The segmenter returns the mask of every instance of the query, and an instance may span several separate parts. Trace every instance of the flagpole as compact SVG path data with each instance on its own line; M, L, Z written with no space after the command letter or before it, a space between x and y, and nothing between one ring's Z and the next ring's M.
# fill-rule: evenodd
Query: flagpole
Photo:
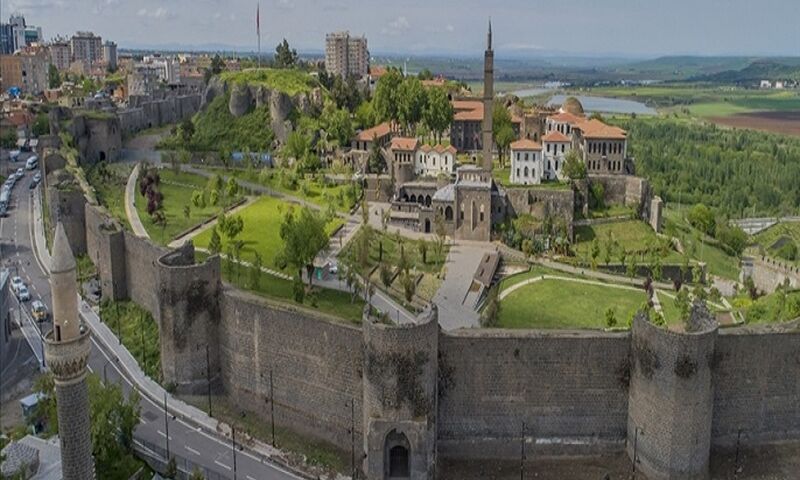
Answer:
M257 38L258 46L257 63L257 67L260 68L261 66L260 40L260 4L261 3L257 4Z

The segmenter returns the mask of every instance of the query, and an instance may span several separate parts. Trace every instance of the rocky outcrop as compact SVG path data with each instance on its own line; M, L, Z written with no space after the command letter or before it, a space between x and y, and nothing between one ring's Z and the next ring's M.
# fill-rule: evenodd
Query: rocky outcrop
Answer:
M283 143L293 127L289 119L294 111L306 115L316 115L323 107L323 96L321 88L316 88L309 92L302 92L292 96L279 90L271 89L263 85L256 85L222 81L219 77L214 77L210 81L203 95L203 108L218 96L230 93L230 98L228 103L229 111L235 117L243 116L255 108L267 106L270 112L270 128L279 142Z

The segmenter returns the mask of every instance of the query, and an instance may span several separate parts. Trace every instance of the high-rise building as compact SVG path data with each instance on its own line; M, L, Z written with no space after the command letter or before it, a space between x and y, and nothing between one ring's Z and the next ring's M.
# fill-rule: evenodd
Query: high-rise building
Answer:
M5 91L12 87L18 87L24 93L38 94L44 91L48 86L48 69L50 62L48 53L44 47L30 46L17 51L13 55L0 55L0 70L2 74L1 90Z
M117 66L117 44L111 41L106 41L103 45L103 58L109 70L116 70Z
M17 50L25 46L25 32L26 24L24 16L20 15L12 15L10 18L9 23L12 29L12 44L13 46L12 53Z
M48 46L50 53L50 59L52 64L60 71L64 71L69 69L71 61L71 49L68 40L56 39Z
M76 275L76 263L63 226L59 221L56 228L50 272L50 281L52 300L53 329L45 337L45 355L46 363L54 378L61 453L62 474L64 480L83 480L95 478L94 461L92 454L91 427L88 387L86 380L88 359L91 351L90 331L80 324L78 312L78 297Z
M325 65L326 70L331 74L343 77L353 76L359 79L366 77L369 71L369 54L366 37L351 37L348 31L331 33L326 35Z
M14 49L13 29L11 24L2 23L0 26L0 54L5 55L13 53Z
M91 32L82 32L78 31L71 39L72 61L84 61L91 64L103 60L103 47L101 37Z

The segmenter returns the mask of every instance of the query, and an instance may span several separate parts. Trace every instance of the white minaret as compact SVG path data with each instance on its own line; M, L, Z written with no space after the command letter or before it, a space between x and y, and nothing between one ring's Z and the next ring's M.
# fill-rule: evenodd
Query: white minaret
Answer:
M46 364L53 374L54 378L61 450L63 480L90 480L95 478L92 451L88 388L86 381L87 364L91 348L89 331L81 328L78 312L78 298L75 260L62 224L59 222L56 227L50 271L50 282L52 298L54 328L45 336L45 350Z

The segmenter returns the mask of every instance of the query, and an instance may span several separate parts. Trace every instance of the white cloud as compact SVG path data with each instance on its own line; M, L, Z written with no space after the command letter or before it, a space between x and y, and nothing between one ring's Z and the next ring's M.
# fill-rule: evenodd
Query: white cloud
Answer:
M381 29L381 33L385 35L398 35L410 29L410 24L408 20L405 16L399 16L392 21L391 20L387 26Z
M455 27L451 24L447 24L445 28L447 32L453 32L455 31Z
M141 17L146 17L160 20L174 17L174 15L165 8L160 6L154 9L141 8L136 14Z

